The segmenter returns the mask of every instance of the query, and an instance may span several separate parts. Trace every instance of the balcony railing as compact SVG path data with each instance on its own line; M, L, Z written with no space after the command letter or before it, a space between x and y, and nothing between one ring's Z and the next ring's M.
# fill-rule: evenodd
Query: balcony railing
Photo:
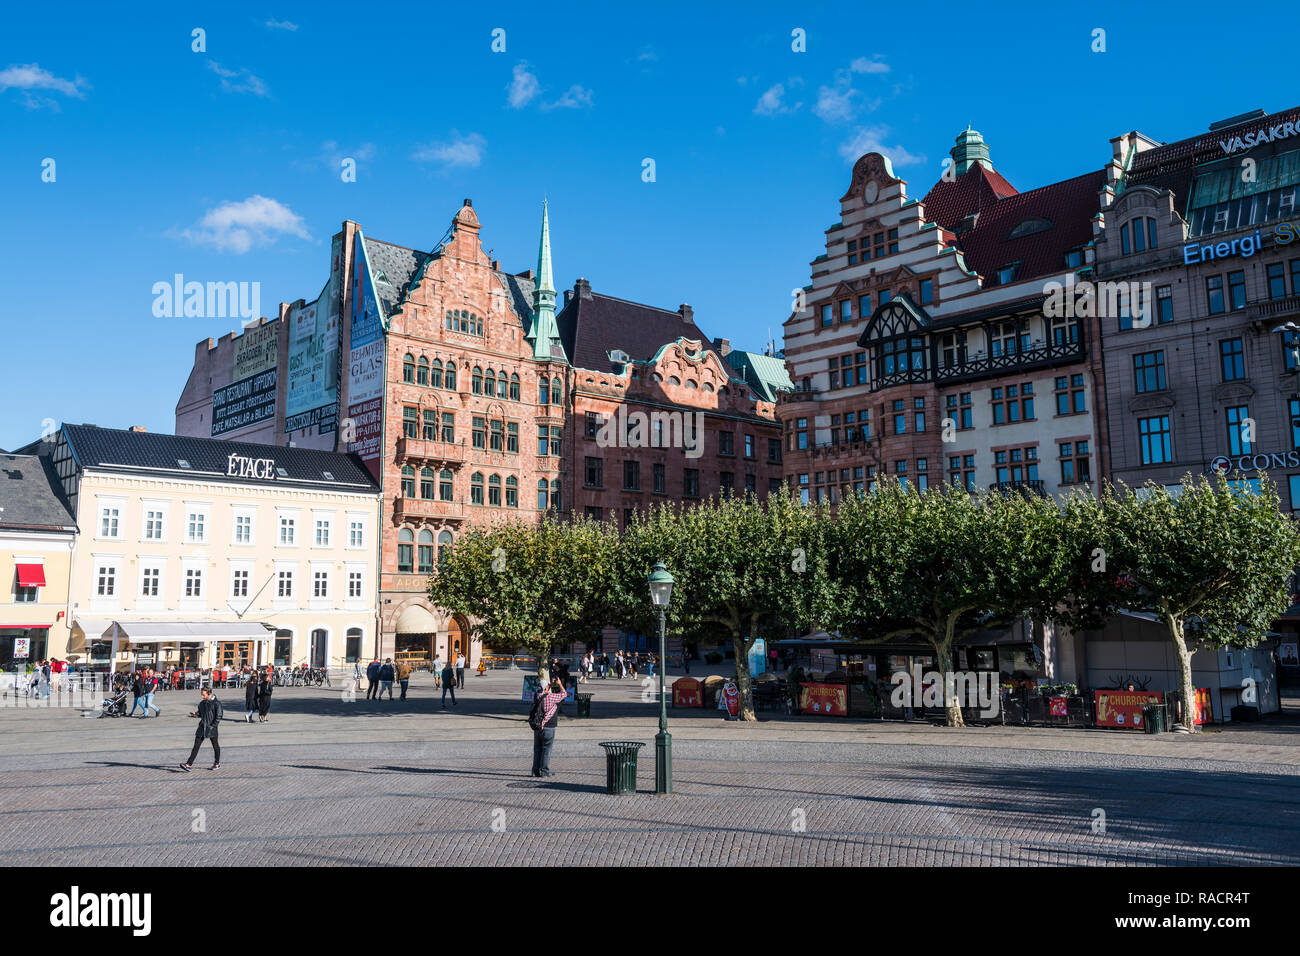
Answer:
M434 462L462 462L466 460L466 449L462 443L437 441L403 436L397 439L397 455L403 458Z
M439 519L463 519L463 503L454 501L445 501L402 496L395 499L394 508L394 515L403 518Z
M1300 313L1300 295L1293 295L1283 298L1263 301L1252 304L1250 308L1252 318L1263 319L1295 313Z
M960 364L939 367L935 369L934 380L941 383L958 381L994 375L1005 372L1019 372L1062 363L1080 360L1084 355L1084 346L1081 340L1059 344L1045 344L1041 346L998 356L975 358Z
M1032 493L1047 496L1045 482L1040 479L998 482L989 485L989 489L1002 494L1021 493Z

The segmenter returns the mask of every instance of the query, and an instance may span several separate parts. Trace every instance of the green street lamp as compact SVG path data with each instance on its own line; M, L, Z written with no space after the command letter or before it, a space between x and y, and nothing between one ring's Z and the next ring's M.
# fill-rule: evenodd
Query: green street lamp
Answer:
M671 738L667 728L666 697L664 673L666 661L665 646L666 622L665 617L675 581L660 560L655 566L647 581L653 606L657 609L659 621L659 684L660 704L659 731L655 739L656 767L656 794L671 794Z

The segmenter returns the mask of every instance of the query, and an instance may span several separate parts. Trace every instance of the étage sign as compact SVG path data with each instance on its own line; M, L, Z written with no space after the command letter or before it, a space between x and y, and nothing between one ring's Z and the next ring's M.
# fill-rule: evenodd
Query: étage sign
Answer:
M273 459L256 459L232 454L228 457L227 476L274 480L276 478L275 463Z

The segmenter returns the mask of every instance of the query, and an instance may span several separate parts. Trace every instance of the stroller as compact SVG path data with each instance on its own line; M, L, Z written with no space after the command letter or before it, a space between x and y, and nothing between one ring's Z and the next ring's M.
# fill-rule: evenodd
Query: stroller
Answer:
M128 693L124 690L120 691L115 688L102 702L99 717L125 717L127 712L126 703Z

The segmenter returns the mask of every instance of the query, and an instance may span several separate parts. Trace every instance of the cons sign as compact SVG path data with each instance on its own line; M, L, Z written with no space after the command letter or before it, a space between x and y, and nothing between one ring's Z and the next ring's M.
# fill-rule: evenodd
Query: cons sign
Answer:
M273 480L276 478L274 459L256 459L232 454L228 458L227 476Z
M1233 471L1258 471L1272 469L1284 469L1300 467L1300 451L1293 450L1282 454L1256 454L1230 458L1225 456L1218 456L1211 461L1209 467L1212 472L1225 475Z

